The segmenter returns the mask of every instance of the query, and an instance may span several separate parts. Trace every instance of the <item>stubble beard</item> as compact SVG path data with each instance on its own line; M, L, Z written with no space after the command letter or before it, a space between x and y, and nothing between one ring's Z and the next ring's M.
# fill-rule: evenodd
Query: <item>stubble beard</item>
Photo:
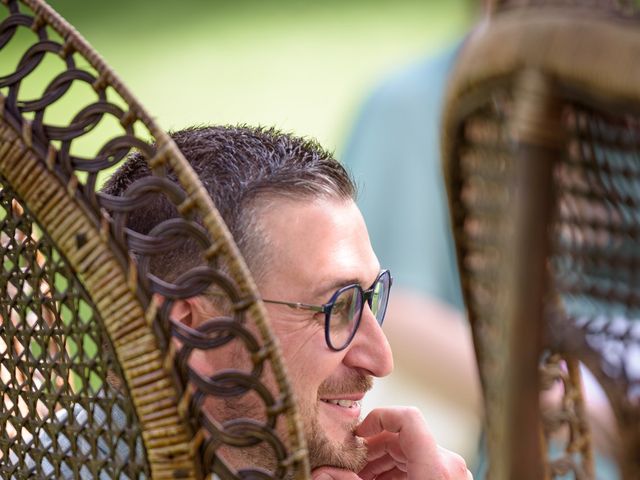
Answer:
M305 434L309 455L311 470L323 466L330 466L348 470L358 473L367 464L367 449L363 439L355 435L354 430L361 420L355 420L344 425L344 429L348 433L343 441L330 440L319 422L319 399L311 406L301 405L300 412L301 416L305 422ZM371 389L373 383L371 377L357 374L349 378L339 381L325 381L318 390L319 397L326 394L336 395L341 393L366 392Z
M355 435L353 432L360 420L353 421L350 425L345 425L345 428L352 432L352 436L343 442L336 442L329 439L321 427L316 414L312 417L310 422L305 429L305 434L309 455L310 465L312 470L322 466L331 466L348 470L355 472L362 470L366 464L367 450L363 440Z
M329 438L320 423L319 416L319 398L311 403L301 402L298 409L299 415L302 420L310 465L312 470L319 467L328 466L339 468L355 472L359 472L367 464L367 449L363 439L355 435L354 430L361 420L356 420L344 424L345 438L342 440L333 440ZM276 467L273 449L264 441L254 447L231 451L222 447L223 456L236 468L240 465L254 465L269 471L274 471ZM318 392L319 396L331 394L335 396L341 393L366 392L371 389L373 382L370 376L357 374L347 379L326 381L319 387ZM257 402L253 401L233 399L224 399L223 413L219 411L218 418L228 420L241 417L259 418L263 407Z

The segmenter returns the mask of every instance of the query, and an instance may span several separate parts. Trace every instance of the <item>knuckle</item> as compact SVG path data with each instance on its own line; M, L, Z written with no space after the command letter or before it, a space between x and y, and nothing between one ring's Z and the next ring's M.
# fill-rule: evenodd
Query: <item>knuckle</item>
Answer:
M443 465L436 465L431 468L429 473L431 478L439 480L451 480L454 478L450 476L450 471Z
M458 454L453 453L449 464L451 475L450 479L469 479L469 471L466 462L463 457Z
M465 460L461 455L443 448L439 446L440 452L440 466L445 470L441 477L444 480L467 480L472 477L468 468Z
M407 406L405 407L401 407L402 411L402 414L412 419L413 420L418 420L422 421L423 420L423 416L421 411L416 407L412 406Z
M454 452L453 457L453 462L454 466L456 466L461 470L465 473L467 469L467 465L465 459L460 455Z

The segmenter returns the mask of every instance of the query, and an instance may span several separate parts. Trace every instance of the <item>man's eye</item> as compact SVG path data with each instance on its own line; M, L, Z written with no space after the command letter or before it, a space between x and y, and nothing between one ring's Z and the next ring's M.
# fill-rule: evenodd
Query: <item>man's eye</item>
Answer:
M341 300L334 303L332 310L332 314L342 314L348 312L349 308L350 301L345 300Z
M350 325L354 316L354 310L355 302L351 299L346 299L343 301L339 301L334 304L334 308L332 310L332 322L335 327L346 327Z

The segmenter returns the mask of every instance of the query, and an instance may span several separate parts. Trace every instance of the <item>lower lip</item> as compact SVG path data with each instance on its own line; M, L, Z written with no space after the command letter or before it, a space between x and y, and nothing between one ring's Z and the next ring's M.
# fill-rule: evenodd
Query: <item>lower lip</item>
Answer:
M322 401L319 402L325 407L329 408L333 415L338 413L357 419L360 417L361 409L360 405L351 407L344 407L335 404Z

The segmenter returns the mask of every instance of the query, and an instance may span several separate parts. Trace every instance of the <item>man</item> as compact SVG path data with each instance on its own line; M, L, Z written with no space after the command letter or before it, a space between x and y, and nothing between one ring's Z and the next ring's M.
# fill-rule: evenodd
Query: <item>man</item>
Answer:
M462 458L437 446L418 411L411 408L382 408L373 411L360 423L360 402L371 386L372 378L388 375L394 367L391 352L381 327L391 284L390 273L382 270L372 249L364 221L354 201L355 188L345 169L316 143L273 130L247 127L213 127L189 129L172 134L173 139L200 177L234 237L251 270L270 316L274 332L278 338L304 425L314 479L354 480L359 478L458 479L472 478ZM194 328L224 308L211 296L204 295L175 303L171 311L174 319ZM132 182L150 174L144 159L135 155L108 181L104 192L121 196ZM186 244L178 253L151 266L160 277L176 278L178 269L192 266L195 261ZM239 361L232 347L225 352L213 351L192 358L192 366L202 373ZM130 227L144 234L168 215L163 206L154 204L128 219ZM236 467L251 461L259 465L268 461L259 452L245 453L239 450L227 454L227 460ZM213 415L223 418L232 407L249 413L256 407L250 397L238 399L239 405L209 405Z

